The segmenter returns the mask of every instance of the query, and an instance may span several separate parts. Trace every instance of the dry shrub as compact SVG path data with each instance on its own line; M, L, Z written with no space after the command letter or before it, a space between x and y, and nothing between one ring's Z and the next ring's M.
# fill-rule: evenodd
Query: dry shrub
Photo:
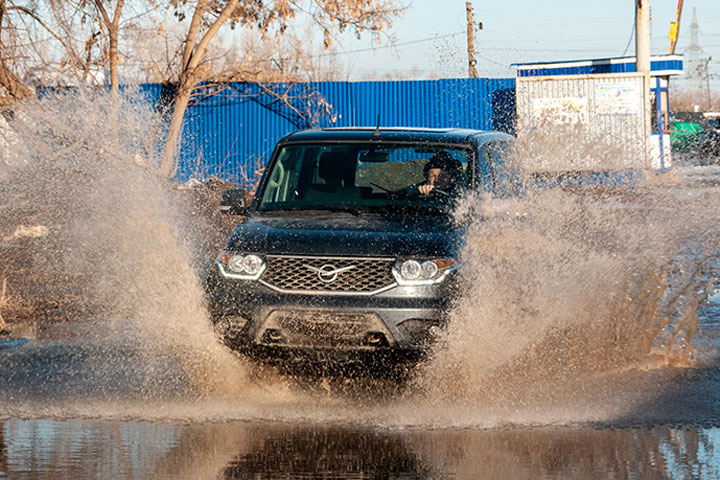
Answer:
M3 278L0 284L0 332L1 332L7 329L7 323L4 317L18 309L20 305L19 301L15 296L11 294L10 290L7 284L7 279Z
M670 100L671 110L675 111L690 112L694 111L697 105L700 111L715 111L720 110L720 92L715 90L711 90L708 97L708 91L704 89L700 90L694 89L683 89L675 86L671 87Z
M38 312L35 304L27 301L12 290L6 277L1 277L0 284L0 336L8 334L9 325L17 325L33 323L33 318Z

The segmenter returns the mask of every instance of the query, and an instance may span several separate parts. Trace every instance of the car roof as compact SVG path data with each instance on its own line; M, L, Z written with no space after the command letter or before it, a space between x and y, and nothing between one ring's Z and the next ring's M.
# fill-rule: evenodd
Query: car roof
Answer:
M501 132L454 128L377 127L342 127L338 128L310 129L297 131L287 135L281 139L279 143L287 143L318 142L322 141L337 142L347 141L352 142L404 142L408 141L426 143L455 144L473 144L484 143L490 140L500 140L513 138L509 135Z

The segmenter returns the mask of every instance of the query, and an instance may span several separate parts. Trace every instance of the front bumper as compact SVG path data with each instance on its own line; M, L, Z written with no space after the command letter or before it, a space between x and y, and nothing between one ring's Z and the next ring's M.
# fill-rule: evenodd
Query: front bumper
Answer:
M318 354L322 357L328 354L349 359L370 356L396 356L414 359L426 351L445 324L455 289L454 272L440 284L421 286L395 286L376 295L366 296L291 294L277 292L256 281L227 278L215 271L207 278L207 292L211 317L216 329L229 347L255 357L280 358L300 352L305 357Z

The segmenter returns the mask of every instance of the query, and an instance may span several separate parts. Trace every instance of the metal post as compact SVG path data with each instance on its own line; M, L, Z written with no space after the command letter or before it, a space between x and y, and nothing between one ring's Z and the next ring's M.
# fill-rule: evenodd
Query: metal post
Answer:
M657 129L656 133L659 135L660 141L659 145L660 161L660 170L665 170L666 168L664 138L664 124L662 114L662 94L661 77L655 77L655 87L654 87L656 102L655 102ZM668 152L669 157L670 152Z
M683 0L678 0L678 5L677 5L675 21L671 23L670 38L671 43L669 52L672 56L674 54L677 43L679 32L681 18L683 5Z
M712 110L713 106L712 103L712 99L710 87L709 63L712 59L712 57L708 57L705 61L705 73L706 79L708 107L708 111Z

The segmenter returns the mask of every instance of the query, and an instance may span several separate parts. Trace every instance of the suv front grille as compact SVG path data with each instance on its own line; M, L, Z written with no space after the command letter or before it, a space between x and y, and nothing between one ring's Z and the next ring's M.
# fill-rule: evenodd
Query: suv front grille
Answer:
M394 259L380 258L307 257L287 256L267 256L267 268L260 279L266 285L279 291L303 293L336 293L362 295L370 295L391 287L395 285L395 280L392 273Z

